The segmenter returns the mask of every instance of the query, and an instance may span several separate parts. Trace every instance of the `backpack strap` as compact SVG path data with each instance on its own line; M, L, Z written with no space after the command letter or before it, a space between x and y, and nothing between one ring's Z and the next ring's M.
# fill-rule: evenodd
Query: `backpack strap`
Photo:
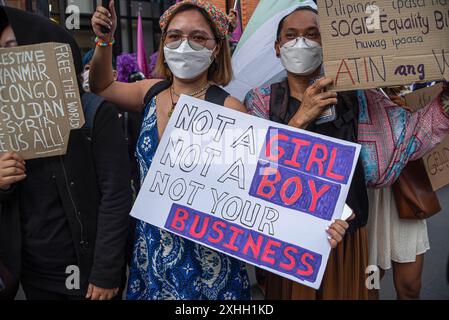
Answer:
M149 103L150 103L153 98L163 91L169 88L171 84L170 81L166 80L161 80L163 81L158 82L151 87L147 92L144 98L144 106L145 106Z
M230 94L226 91L220 87L215 85L211 85L206 92L205 99L206 101L219 105L224 106L226 98L229 97Z
M95 94L89 92L82 94L81 100L85 119L85 123L83 127L92 130L94 126L94 122L96 114L98 110L101 105L105 100L105 99Z
M354 141L356 141L358 134L358 123L359 107L359 103L357 91L347 91L338 93L339 97L339 102L341 103L342 109L338 110L341 114L333 123L336 128L340 128L346 123L353 123L354 131Z
M213 84L206 92L205 100L212 103L220 105L224 105L226 99L230 94L226 91L220 87ZM164 80L157 83L150 88L147 92L144 99L144 105L150 103L153 98L163 91L169 88L171 84L169 80Z
M287 119L286 118L289 101L289 89L287 80L277 83L271 85L270 103L269 112L270 120L280 123L285 123Z

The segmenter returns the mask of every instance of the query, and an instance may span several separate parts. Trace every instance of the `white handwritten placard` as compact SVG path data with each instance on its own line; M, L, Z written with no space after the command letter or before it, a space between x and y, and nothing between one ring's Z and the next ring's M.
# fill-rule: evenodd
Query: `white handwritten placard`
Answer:
M278 124L183 95L178 102L165 131L132 211L132 216L236 258L314 288L319 288L327 262L330 248L325 230L333 220L341 217L360 150L359 145Z

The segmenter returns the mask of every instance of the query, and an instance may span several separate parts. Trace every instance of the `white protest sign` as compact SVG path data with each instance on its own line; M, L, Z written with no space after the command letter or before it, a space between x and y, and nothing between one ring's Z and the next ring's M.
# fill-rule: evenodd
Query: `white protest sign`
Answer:
M319 288L328 259L330 247L325 230L333 220L341 217L360 150L359 145L278 124L183 95L178 102L165 131L132 211L132 216L231 256L311 287Z

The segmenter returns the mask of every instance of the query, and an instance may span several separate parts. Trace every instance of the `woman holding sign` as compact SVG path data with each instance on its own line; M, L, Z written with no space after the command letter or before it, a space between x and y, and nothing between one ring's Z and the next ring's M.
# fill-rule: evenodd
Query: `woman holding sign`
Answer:
M64 155L35 158L36 154L24 160L22 152L0 152L0 273L9 298L14 298L19 279L27 300L109 300L119 295L125 284L125 246L128 233L128 214L132 204L131 189L129 185L129 163L126 146L116 109L109 104L103 103L90 118L84 111L86 125L81 129L71 131ZM44 17L13 8L0 6L0 19L7 19L8 24L0 23L0 56L5 57L14 52L19 53L39 52L46 42L56 42L67 50L61 57L73 58L73 67L68 59L66 72L74 79L68 81L71 93L81 87L76 78L82 71L81 55L74 38L63 28ZM14 119L5 123L18 109L23 108L22 118L31 113L31 107L24 108L22 101L10 103L12 112L4 110L6 95L4 91L0 98L2 109L2 126L22 123ZM38 83L30 71L36 62L30 53L23 64L10 65L11 70L23 70L23 73L9 72L29 83ZM44 54L46 68L55 67L60 60L53 54ZM53 101L61 98L62 94L56 99L51 95L39 95L43 101ZM38 103L40 98L33 97L26 101L33 104ZM47 81L62 81L59 77L47 76ZM0 68L4 75L9 69L4 63ZM60 102L64 109L70 109L68 103ZM12 87L10 80L0 87ZM0 300L3 293L0 285ZM40 119L47 118L41 114Z
M93 28L98 37L96 50L91 64L90 79L91 90L131 111L142 112L144 118L137 148L137 152L142 182L148 171L160 139L181 94L185 94L246 113L244 105L217 86L229 84L232 76L229 45L226 37L229 29L229 23L225 14L207 1L185 0L169 8L160 19L160 25L163 33L159 49L159 54L156 73L165 75L168 81L146 80L135 83L114 83L111 65L113 36L117 21L115 10L112 1L108 10L99 6L92 19ZM136 240L130 274L128 293L128 299L250 299L250 285L244 263L143 222L139 221L136 228ZM341 232L335 232L335 239L330 240L335 244L342 236L347 226L344 222L339 222ZM110 29L109 34L103 34L100 29L101 25Z
M380 187L392 184L408 161L420 158L447 135L449 131L449 120L448 91L418 112L411 114L398 106L377 90L353 91L338 93L325 91L326 86L332 84L333 80L329 78L321 78L323 57L317 9L303 5L284 18L279 23L275 45L276 55L280 59L288 74L287 80L251 90L247 95L245 101L248 111L254 115L299 128L350 141L361 143L363 147L346 203L353 209L356 217L351 221L349 231L343 242L331 253L321 289L317 291L278 277L273 274L267 274L265 283L267 299L367 299L366 273L368 265L368 237L366 227L369 209L366 186L373 187Z

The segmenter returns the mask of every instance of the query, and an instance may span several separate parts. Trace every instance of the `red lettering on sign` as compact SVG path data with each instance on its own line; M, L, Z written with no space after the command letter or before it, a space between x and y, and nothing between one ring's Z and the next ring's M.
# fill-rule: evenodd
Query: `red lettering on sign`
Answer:
M320 198L330 189L330 186L328 185L324 185L317 193L315 181L311 180L308 181L308 182L310 190L312 195L312 200L309 209L312 213L313 212L316 210L317 203Z
M355 81L354 80L351 72L345 60L346 59L342 59L340 66L335 79L335 86L336 84L337 86L340 75L341 74L349 74L349 76L353 84L354 85L355 85ZM341 70L344 64L346 71L341 71Z
M280 195L282 200L286 205L290 205L294 203L301 197L302 193L302 185L301 180L299 177L295 176L288 179L284 182L280 191ZM287 190L291 184L292 184L296 185L294 191L291 196L287 197L286 192Z
M301 165L297 161L298 156L300 151L303 146L310 146L310 143L311 142L296 138L292 138L291 141L295 144L295 148L291 158L284 161L285 164L290 165L295 167L300 168Z
M268 239L265 246L263 253L260 260L273 265L275 264L275 261L273 257L270 257L270 255L272 255L276 252L270 248L273 247L273 246L278 248L281 247L281 243L278 241L270 239Z
M189 212L184 209L180 208L178 208L175 213L174 217L171 223L171 228L172 228L179 231L184 231L185 227L185 221L188 217L189 216Z
M280 262L279 267L284 269L288 271L293 269L295 266L296 264L295 257L291 255L294 254L298 254L298 250L295 248L291 246L286 246L284 250L284 255L289 261L289 263L288 264Z
M306 168L307 171L310 171L313 164L316 164L318 168L318 173L320 176L324 174L324 163L328 157L328 151L325 145L321 144L315 144L312 148L312 149ZM323 155L319 158L318 153L320 151L321 151Z
M210 218L209 217L205 217L202 224L201 229L201 231L197 232L196 230L198 227L200 221L200 217L199 215L195 215L194 220L191 225L190 228L190 233L192 237L199 239L199 238L203 238L205 234L206 233Z
M267 158L272 161L277 161L281 158L282 158L285 152L283 148L277 146L279 140L280 141L287 141L289 140L288 136L280 134L277 134L272 136L266 146L266 150L265 153ZM278 151L277 155L272 154L272 144L276 144L276 146L275 150L277 150Z
M229 249L233 251L237 251L240 249L234 245L236 240L238 236L239 235L244 233L244 231L231 225L229 228L229 229L233 231L233 233L229 242L228 243L223 245L224 247Z
M312 260L313 262L314 258L313 255L312 255L309 253L305 253L301 258L301 262L306 268L306 270L303 270L299 269L295 272L299 275L304 276L310 276L312 273L313 275L313 266L308 263L306 259L308 258Z
M217 243L221 242L224 236L223 230L222 230L218 228L219 226L224 229L226 228L226 223L222 221L215 221L212 225L212 229L216 232L218 236L215 238L214 238L210 236L208 238L209 241L213 243Z
M249 232L247 241L243 249L243 254L247 255L250 248L255 259L257 259L260 253L261 248L263 241L263 237L260 235L259 234L257 238L257 242L256 244L251 234Z
M333 148L331 152L331 157L326 172L326 176L332 179L343 181L344 179L344 177L343 176L332 172L332 171L335 161L337 154L337 149L335 148Z
M276 169L270 168L265 168L263 171L263 176L258 187L257 192L258 195L265 198L270 199L273 197L276 192L274 185L281 180L280 172ZM274 180L269 180L270 175L271 176L275 176ZM263 191L268 188L270 191L268 192Z

